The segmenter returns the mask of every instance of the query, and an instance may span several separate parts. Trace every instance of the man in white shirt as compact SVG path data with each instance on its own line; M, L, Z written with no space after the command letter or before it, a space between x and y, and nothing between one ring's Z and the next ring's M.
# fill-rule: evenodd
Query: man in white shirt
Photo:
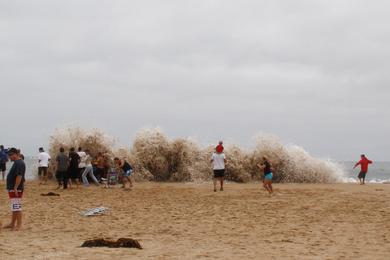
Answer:
M225 166L227 162L225 155L221 150L222 149L216 149L211 158L211 162L213 165L214 176L213 180L214 188L214 192L218 191L217 190L217 183L219 179L220 185L220 191L223 191L223 185L225 173Z
M86 167L86 162L87 156L86 151L85 153L81 147L79 147L78 150L77 154L79 155L80 159L78 167L79 169L79 180L81 180L81 177Z
M44 151L45 150L41 147L39 148L38 161L38 175L40 182L40 184L46 184L47 180L48 171L49 163L51 159L50 155Z

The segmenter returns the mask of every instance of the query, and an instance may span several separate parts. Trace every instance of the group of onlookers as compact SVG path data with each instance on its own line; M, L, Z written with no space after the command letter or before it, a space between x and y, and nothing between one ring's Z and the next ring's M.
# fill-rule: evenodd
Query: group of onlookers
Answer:
M126 189L126 183L129 182L129 188L133 187L131 177L133 170L130 164L126 160L115 157L112 161L109 154L100 152L94 157L93 157L88 149L84 150L79 146L77 153L74 147L70 148L68 153L65 153L65 149L61 147L55 159L55 176L58 183L58 188L66 189L74 184L78 187L81 180L85 186L89 186L89 181L93 181L98 186L107 181L108 172L113 168L117 173L119 170L123 185ZM41 184L45 184L47 180L49 164L51 161L50 155L41 147L39 150L38 161L39 165L38 170L38 174Z

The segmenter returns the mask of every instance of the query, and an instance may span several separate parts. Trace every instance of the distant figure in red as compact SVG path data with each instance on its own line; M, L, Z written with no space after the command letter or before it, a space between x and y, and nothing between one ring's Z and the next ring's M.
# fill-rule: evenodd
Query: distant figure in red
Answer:
M361 185L364 185L365 183L365 178L368 171L368 165L373 163L372 161L367 158L366 157L363 153L361 156L361 160L355 164L354 169L359 165L361 166L361 170L358 176L359 181Z

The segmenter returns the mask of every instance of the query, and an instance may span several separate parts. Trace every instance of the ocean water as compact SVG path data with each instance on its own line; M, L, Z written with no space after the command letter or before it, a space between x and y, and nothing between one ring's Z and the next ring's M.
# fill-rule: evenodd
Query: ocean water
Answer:
M377 162L373 161L375 162L369 166L369 168L368 172L366 176L366 182L373 183L377 183L390 182L390 162ZM356 162L350 162L352 161L348 162L339 162L339 163L343 169L345 174L345 181L348 182L355 182L357 181L357 177L360 171L359 165L356 169L352 170Z
M390 162L375 162L370 165L368 173L366 177L366 182L371 183L377 183L390 182ZM338 162L338 164L343 170L344 174L344 178L343 178L345 182L357 182L357 176L360 170L360 166L353 170L353 166L354 166L356 162L349 161L345 162ZM26 179L34 179L37 174L37 159L34 157L25 157L26 167ZM7 172L12 165L10 161L7 165Z

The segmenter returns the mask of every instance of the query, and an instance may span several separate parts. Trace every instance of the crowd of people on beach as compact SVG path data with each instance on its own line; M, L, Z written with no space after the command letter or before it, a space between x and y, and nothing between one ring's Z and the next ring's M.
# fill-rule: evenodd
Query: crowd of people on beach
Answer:
M41 185L47 183L50 167L55 173L55 177L57 181L58 185L57 189L63 188L64 189L72 188L75 185L77 189L82 181L84 187L88 187L91 181L97 186L104 184L104 187L108 187L111 184L119 182L123 183L122 187L129 191L133 185L132 174L134 169L126 159L121 159L117 157L113 158L106 152L98 152L96 156L92 156L89 149L83 150L80 146L77 151L74 147L70 148L67 154L62 146L59 150L54 162L48 153L42 148L39 148L38 161L38 176ZM53 163L53 167L49 166Z
M73 146L67 153L62 146L53 161L51 157L41 146L38 156L38 175L40 184L46 184L48 180L50 163L52 164L58 185L57 189L61 188L65 189L72 188L73 184L78 188L81 181L85 187L89 187L89 181L94 182L98 186L104 185L106 187L121 182L124 189L129 191L133 186L133 168L127 160L116 157L112 158L107 152L98 152L96 156L92 156L88 148L84 151L80 146L77 151ZM0 145L0 170L3 182L5 178L6 168L7 161L11 160L13 164L6 177L6 187L10 201L12 216L10 224L3 227L18 230L22 227L22 200L24 189L26 166L24 161L24 157L20 150L15 148L5 149L3 145ZM220 191L224 191L224 183L226 168L228 161L225 155L223 143L221 140L215 148L210 160L213 170L213 180L214 192L217 192L218 182ZM263 186L270 196L274 193L272 183L274 170L270 161L267 157L263 156L261 161L257 165L260 170L263 174ZM361 185L365 185L365 178L368 171L369 164L374 163L362 153L360 160L354 165L354 169L360 165L361 169L358 178ZM2 226L0 221L0 231Z

